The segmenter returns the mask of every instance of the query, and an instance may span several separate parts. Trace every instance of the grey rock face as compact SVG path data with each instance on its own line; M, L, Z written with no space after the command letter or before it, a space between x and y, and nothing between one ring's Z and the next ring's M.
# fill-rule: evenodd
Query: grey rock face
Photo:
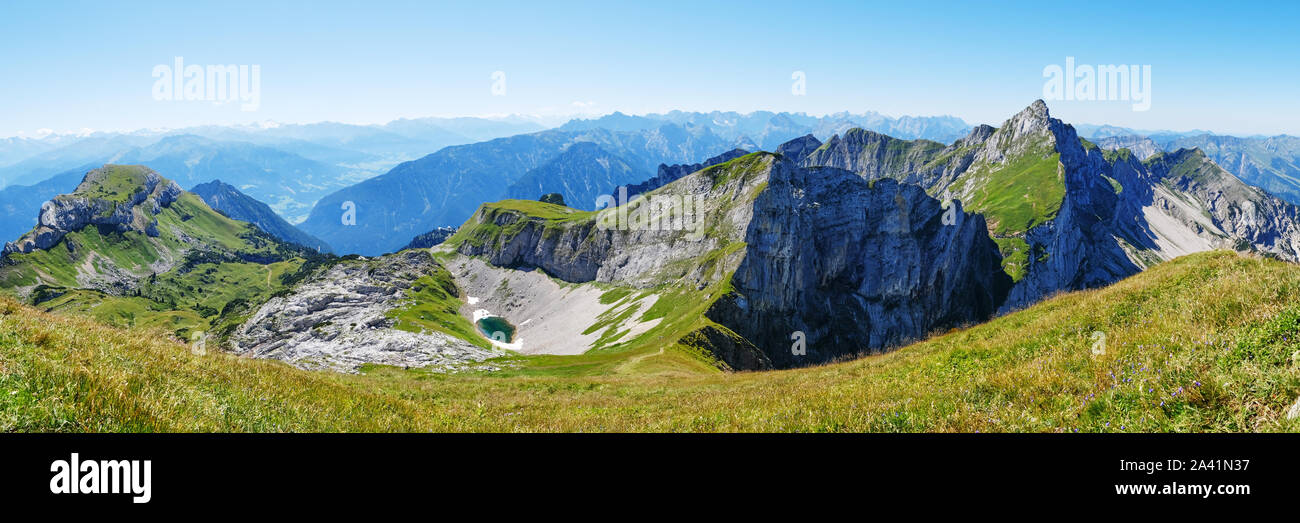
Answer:
M913 341L935 329L975 323L989 318L1003 299L1011 280L1001 269L997 246L987 235L983 217L962 212L959 201L947 210L920 187L883 179L871 184L847 171L829 168L799 169L782 166L771 170L767 187L754 202L754 213L745 233L746 250L732 280L736 294L718 303L708 315L760 347L778 368L827 361L852 351L880 351ZM791 335L802 331L806 342L806 355L794 355Z
M344 261L299 285L291 295L273 298L265 304L231 338L236 351L255 357L277 359L301 368L353 372L366 363L445 370L481 369L480 361L506 354L503 350L482 348L439 332L415 333L394 329L386 313L401 305L403 293L420 277L433 271L436 263L426 251L409 251L371 260Z
M1283 135L1268 137L1238 137L1203 134L1202 135L1157 139L1166 151L1174 151L1181 148L1202 150L1211 160L1246 183L1259 187L1290 203L1300 204L1300 137Z
M1166 188L1185 198L1190 198L1205 212L1200 216L1189 216L1183 220L1190 228L1208 216L1215 232L1221 232L1224 245L1246 243L1252 249L1292 262L1300 262L1300 208L1255 187L1249 186L1214 163L1199 149L1181 149L1172 153L1154 157L1146 164L1151 176Z
M851 129L842 136L835 135L805 157L804 162L805 166L819 166L834 167L855 172L869 179L888 177L892 173L917 172L934 157L934 153L944 148L943 144L922 140L912 141L900 140L878 133L861 129Z
M1194 252L1222 248L1263 252L1290 261L1300 260L1300 230L1297 226L1297 208L1246 184L1209 161L1201 151L1187 150L1158 154L1141 163L1134 156L1116 155L1109 157L1100 150L1084 148L1072 127L1047 116L1034 114L1034 119L1046 118L1055 150L1060 153L1067 188L1057 217L1028 231L1025 237L1032 251L1045 254L1029 257L1027 276L1014 287L1003 310L1025 307L1053 293L1103 286L1138 272L1155 263Z

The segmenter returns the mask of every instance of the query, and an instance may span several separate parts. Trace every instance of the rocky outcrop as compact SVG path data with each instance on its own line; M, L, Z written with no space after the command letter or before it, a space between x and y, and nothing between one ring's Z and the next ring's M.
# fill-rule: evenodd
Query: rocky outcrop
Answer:
M1154 156L1144 163L1131 154L1111 153L1084 146L1071 126L1049 116L1040 101L1010 121L1017 129L1048 129L1053 149L1060 154L1065 190L1060 209L1052 219L1027 231L1024 237L1030 250L1026 275L1013 289L1003 310L1025 307L1053 293L1103 286L1141 271L1152 264L1194 252L1224 248L1262 252L1290 261L1300 260L1297 208L1246 184L1209 161L1201 151L1183 150Z
M843 136L835 135L805 157L803 163L807 166L819 166L834 167L855 172L869 179L888 177L895 173L915 172L921 170L925 164L929 163L944 146L938 143L925 140L910 141L898 139L871 131L857 128L847 131Z
M53 247L69 232L80 230L88 225L109 226L120 232L135 231L154 237L158 236L156 215L178 199L183 191L176 183L164 179L151 169L140 166L123 166L109 165L102 168L89 171L74 193L58 196L42 205L37 227L18 240L6 244L3 253L28 253ZM108 188L122 186L127 193L108 192Z
M445 370L488 369L479 362L506 354L503 350L483 348L440 332L411 332L395 329L388 313L402 304L404 294L419 278L434 271L437 266L428 252L408 251L376 259L343 261L302 283L290 295L273 298L261 307L230 339L235 350L252 357L278 359L304 369L324 369L353 372L366 363Z
M1258 188L1248 185L1213 162L1200 149L1182 149L1151 158L1145 165L1153 179L1183 202L1190 199L1195 205L1197 213L1185 213L1181 221L1201 237L1221 239L1221 246L1230 248L1234 245L1264 253L1291 262L1300 262L1300 208L1284 201ZM1178 208L1166 196L1160 206L1167 209Z
M1060 200L1051 201L1040 197L1037 205L1059 205L1054 213L1042 213L1041 222L1031 222L1027 230L1010 228L1002 235L1009 240L1022 241L1023 277L1015 284L1002 307L1003 311L1025 307L1055 293L1101 286L1138 272L1142 266L1133 261L1116 238L1113 224L1117 215L1117 195L1114 188L1102 174L1108 163L1098 148L1085 148L1074 128L1051 116L1045 103L1039 100L1006 121L984 141L971 166L953 185L962 189L952 191L957 198L966 198L1007 180L1000 172L1018 159L1056 156L1056 168L1037 175L1056 177ZM1030 188L1036 180L1016 180L1026 186L1002 188L1007 194L1021 195L1045 190Z

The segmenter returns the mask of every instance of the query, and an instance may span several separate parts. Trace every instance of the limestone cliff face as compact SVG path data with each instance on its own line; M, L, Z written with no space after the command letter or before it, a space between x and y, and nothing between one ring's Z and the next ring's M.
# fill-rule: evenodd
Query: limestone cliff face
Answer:
M1218 240L1225 247L1248 248L1292 262L1300 262L1300 208L1253 186L1248 185L1213 162L1200 149L1182 149L1151 158L1144 166L1153 180L1158 180L1159 187L1175 194L1175 198L1185 201L1189 199L1203 212L1197 214L1182 212L1179 220L1203 238ZM1162 196L1158 202L1162 209L1178 209L1168 196ZM1197 227L1205 222L1207 217L1210 226Z
M178 199L183 191L177 184L162 177L150 169L138 166L110 166L89 172L74 193L58 196L42 205L37 227L18 240L5 244L4 255L15 252L29 253L37 249L47 249L55 245L69 232L79 230L90 225L112 226L120 232L132 230L154 237L158 236L156 215ZM127 195L107 192L117 182L132 181L123 184L130 191Z
M1001 270L997 246L987 235L983 217L962 212L959 203L947 211L921 188L884 179L871 184L840 168L797 169L784 165L771 171L766 189L755 199L753 216L745 232L745 254L731 279L736 293L716 303L708 316L754 342L780 367L827 361L850 352L875 352L905 344L936 330L983 321L994 313L1012 282ZM795 354L792 338L802 331L807 354Z
M483 205L461 229L471 235L487 231L486 238L471 238L454 246L460 254L483 257L493 265L512 268L540 268L553 276L569 282L617 282L645 288L668 280L701 289L725 276L722 265L696 263L697 259L719 251L740 239L752 207L748 205L764 177L750 174L770 167L777 160L770 154L748 156L742 163L718 165L710 174L727 180L715 186L713 176L690 175L655 191L652 198L638 198L623 207L585 215L582 219L550 219L492 204ZM656 204L659 200L683 204L675 210ZM571 209L548 205L559 213L577 213ZM736 259L736 253L722 254L724 260Z
M1195 149L1158 154L1143 162L1130 151L1107 151L1080 140L1074 128L1051 116L1045 103L1037 101L996 128L981 125L951 145L897 139L857 129L819 145L807 136L781 146L781 155L757 154L693 173L649 194L702 197L703 235L601 229L595 219L547 218L486 206L470 222L491 224L492 241L458 244L459 251L500 266L538 267L563 280L615 282L642 287L672 283L703 289L725 279L731 292L714 299L706 317L731 332L697 332L695 338L738 368L790 366L899 345L935 329L979 321L994 313L1026 307L1054 293L1105 286L1162 261L1193 252L1222 248L1256 251L1290 261L1300 260L1300 209L1239 181ZM946 225L937 195L952 194L957 217ZM802 331L808 354L794 356L792 333Z
M691 174L650 194L650 200L667 196L698 201L699 227L689 230L629 230L601 228L599 214L585 219L565 215L547 217L487 204L462 228L463 239L454 247L462 255L482 257L497 267L538 268L569 282L615 282L642 288L666 284L709 290L721 281L730 284L705 315L727 330L699 331L691 335L734 368L786 367L820 362L844 355L888 349L936 330L986 320L1004 298L1010 279L1001 271L997 247L988 237L983 219L956 207L946 210L920 187L883 180L873 184L846 170L831 168L807 169L774 154L758 153ZM794 332L802 331L807 352L796 356L791 349ZM647 218L662 218L664 213L650 212ZM492 234L476 238L475 230Z
M1039 100L1007 121L992 134L976 157L971 171L993 172L1010 160L1044 152L1059 154L1057 171L1063 190L1059 202L1059 209L1042 223L1011 235L1025 241L1024 277L1012 288L1003 310L1025 307L1054 293L1103 286L1140 271L1140 267L1132 262L1116 240L1109 224L1114 221L1117 200L1113 186L1100 174L1106 169L1106 160L1097 148L1084 148L1073 127L1051 117L1045 104ZM962 197L984 189L977 183L967 183ZM1021 193L1033 190L1027 186L1017 189ZM978 182L985 182L985 178L974 178Z

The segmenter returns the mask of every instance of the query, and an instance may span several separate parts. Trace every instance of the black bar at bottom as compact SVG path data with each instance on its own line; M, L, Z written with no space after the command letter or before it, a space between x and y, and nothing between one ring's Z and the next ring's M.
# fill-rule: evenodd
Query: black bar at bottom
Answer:
M517 508L531 502L552 504L575 498L653 496L659 504L705 499L769 506L816 504L909 503L920 510L965 502L1002 503L1181 506L1242 505L1284 505L1300 485L1300 436L1292 435L749 435L642 435L186 434L12 434L0 436L0 459L4 463L0 491L5 506L87 507L153 512L166 507L207 507L218 512L246 507L303 505L325 510L333 504L492 503L507 499ZM80 461L150 461L148 503L133 503L133 494L52 493L52 463L69 461L75 452Z

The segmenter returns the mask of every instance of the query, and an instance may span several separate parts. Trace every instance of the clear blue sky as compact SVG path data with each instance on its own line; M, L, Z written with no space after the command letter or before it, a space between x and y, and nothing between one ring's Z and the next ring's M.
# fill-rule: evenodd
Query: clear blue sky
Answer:
M1055 115L1074 123L1108 123L1144 129L1206 129L1226 133L1300 134L1300 12L1296 2L1117 2L931 3L919 2L793 2L723 3L688 1L570 3L486 1L455 3L369 1L353 3L257 1L122 3L3 1L0 13L0 137L46 128L115 130L260 121L374 123L402 117L520 113L549 114L701 110L878 111L893 115L953 114L973 123L998 123L1043 94L1043 68L1072 56L1081 64L1151 64L1153 102L1148 112L1134 112L1126 102L1049 102ZM262 104L257 112L242 112L232 104L158 102L151 97L153 66L183 55L187 64L260 64ZM806 72L807 96L791 95L791 73ZM506 96L492 96L492 72L506 72Z

